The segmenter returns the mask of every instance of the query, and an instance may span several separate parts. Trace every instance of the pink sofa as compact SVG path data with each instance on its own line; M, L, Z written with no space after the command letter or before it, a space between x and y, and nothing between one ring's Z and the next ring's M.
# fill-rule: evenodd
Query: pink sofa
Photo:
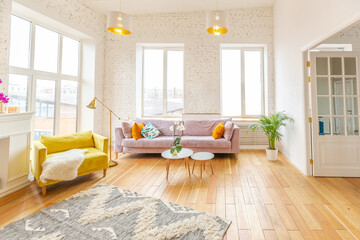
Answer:
M221 122L231 121L233 119L222 119L218 120L184 120L185 131L181 135L181 145L185 148L191 149L195 152L229 153L234 153L237 159L240 150L239 137L239 129L235 124L231 138L228 142L223 136L221 139L215 139L212 137L212 133L217 124ZM124 131L120 126L115 128L115 153L160 153L171 148L174 140L173 133L168 129L175 122L171 120L149 119L136 119L137 123L143 122L145 125L150 122L161 132L160 136L153 139L149 139L143 138L136 140L128 136L126 139Z

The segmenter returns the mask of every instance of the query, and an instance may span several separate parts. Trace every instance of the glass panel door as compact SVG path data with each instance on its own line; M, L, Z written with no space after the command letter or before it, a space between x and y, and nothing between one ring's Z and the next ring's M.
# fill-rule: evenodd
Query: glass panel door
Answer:
M359 114L358 103L356 57L318 57L316 60L316 73L317 101L318 127L318 134L321 136L327 135L346 136L355 136L359 135L359 120L358 116Z

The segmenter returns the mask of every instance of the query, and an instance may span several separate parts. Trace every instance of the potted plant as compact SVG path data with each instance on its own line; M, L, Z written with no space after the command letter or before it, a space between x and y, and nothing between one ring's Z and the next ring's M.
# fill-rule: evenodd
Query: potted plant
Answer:
M179 132L181 132L185 130L185 128L182 122L175 121L173 125L169 127L170 131L173 131L174 141L174 146L170 149L170 153L173 155L177 155L182 149L182 145L180 145L181 139L181 137L180 136L175 138L176 134L176 129Z
M0 113L6 113L7 108L7 104L9 101L9 100L8 96L3 93L0 93ZM0 78L0 83L1 85L2 81Z
M276 141L281 141L282 136L283 136L279 131L280 127L285 126L288 121L294 122L293 121L293 119L283 112L277 112L279 113L270 114L269 116L263 115L259 116L258 121L258 122L249 126L249 130L255 131L256 130L260 130L267 136L269 143L268 149L267 147L266 149L267 159L271 161L273 161L277 160L278 150L278 148L276 148Z

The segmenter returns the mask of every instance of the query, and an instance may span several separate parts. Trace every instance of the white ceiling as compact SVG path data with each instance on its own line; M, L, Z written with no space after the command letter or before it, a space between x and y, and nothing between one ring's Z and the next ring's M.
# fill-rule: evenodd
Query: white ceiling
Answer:
M214 10L217 6L217 0L122 0L122 5L121 10L129 14L157 13L170 12L198 11ZM219 0L218 4L220 9L248 8L263 7L272 7L276 0ZM105 14L109 11L116 11L120 10L120 0L81 0L88 6Z

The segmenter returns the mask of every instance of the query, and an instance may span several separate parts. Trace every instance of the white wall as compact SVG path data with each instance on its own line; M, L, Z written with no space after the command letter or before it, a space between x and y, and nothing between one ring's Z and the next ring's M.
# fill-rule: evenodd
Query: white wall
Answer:
M95 45L95 85L94 87L95 91L87 93L90 97L90 99L95 95L102 99L103 89L104 63L104 46L106 19L102 14L96 12L85 5L81 1L63 0L30 0L32 1L24 0L0 0L0 78L3 78L4 82L0 88L0 93L3 89L7 93L8 81L8 73L9 51L10 38L11 14L11 3L16 2L22 5L68 26L93 38ZM101 133L102 127L102 109L100 108L94 118L94 131ZM87 103L81 102L80 108L84 108Z
M286 110L295 120L295 123L287 127L280 149L285 153L293 164L306 174L310 173L307 162L308 156L308 152L306 138L305 101L305 85L302 50L309 46L326 38L340 30L360 17L360 1L356 0L291 0L277 0L274 9L274 42L275 64L275 87L276 111Z
M206 28L206 12L190 12L137 15L133 16L133 30L131 36L120 36L110 33L106 34L104 97L105 103L123 118L136 118L136 43L184 43L184 65L185 70L184 81L185 86L184 91L184 112L191 113L220 113L220 43L261 44L268 44L269 86L268 92L269 100L268 108L270 112L274 110L273 65L273 13L272 8L255 8L253 9L238 9L229 11L229 32L222 36L216 37L207 33ZM107 122L109 122L108 114L104 114L104 132L109 132ZM114 121L114 126L120 123Z

